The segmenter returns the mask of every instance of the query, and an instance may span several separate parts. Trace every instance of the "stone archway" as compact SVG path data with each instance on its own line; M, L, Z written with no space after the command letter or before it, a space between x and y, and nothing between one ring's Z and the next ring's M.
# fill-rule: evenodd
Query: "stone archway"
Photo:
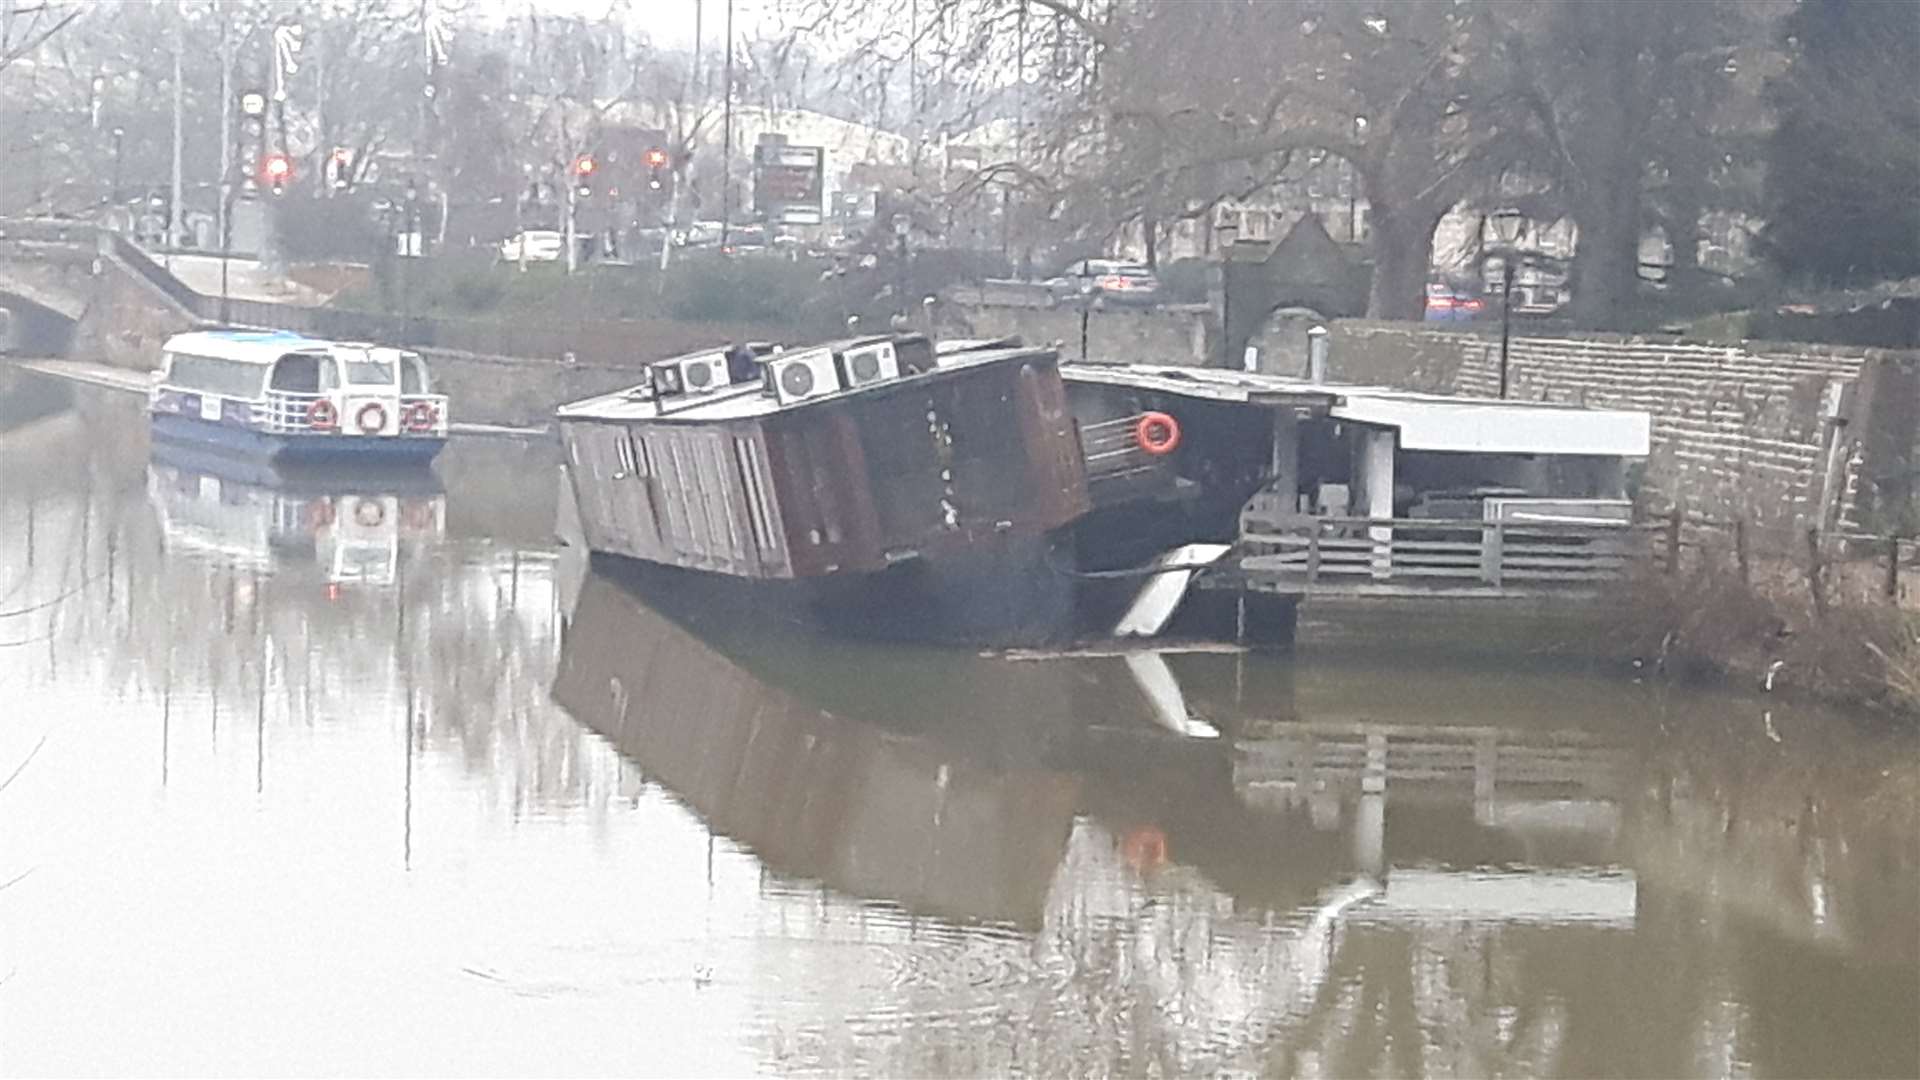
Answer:
M1305 378L1307 373L1307 330L1316 325L1326 326L1330 316L1315 307L1290 300L1273 309L1249 335L1247 344L1257 350L1258 369L1261 373Z
M1259 245L1238 244L1224 265L1224 286L1230 303L1224 355L1239 358L1278 311L1309 310L1325 318L1363 315L1366 303L1366 267L1354 263L1343 248L1328 236L1316 215L1300 214L1278 242L1262 251ZM1260 361L1261 370L1280 372L1304 370L1304 354L1291 369ZM1210 350L1210 355L1222 355L1222 351ZM1284 356L1275 359L1284 366Z

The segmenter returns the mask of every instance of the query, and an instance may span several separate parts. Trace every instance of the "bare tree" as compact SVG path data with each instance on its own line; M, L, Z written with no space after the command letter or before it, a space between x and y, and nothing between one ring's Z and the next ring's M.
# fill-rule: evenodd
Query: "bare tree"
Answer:
M1650 220L1647 191L1667 174L1698 184L1706 163L1688 160L1684 140L1698 136L1678 124L1683 116L1703 121L1712 115L1710 93L1701 86L1699 72L1723 71L1755 36L1749 5L1736 0L1703 0L1690 4L1652 5L1630 0L1553 0L1549 3L1498 8L1503 24L1503 45L1512 60L1513 94L1525 103L1529 133L1536 148L1528 164L1553 181L1579 229L1573 286L1575 319L1587 326L1619 326L1628 321L1637 296L1640 240ZM1677 197L1668 207L1674 222L1689 216L1681 243L1690 238L1699 216L1683 191L1669 189Z
M81 5L53 0L0 0L0 72L31 54L78 19L84 9Z
M1019 132L1010 160L989 164L982 176L1015 177L1069 236L1111 236L1121 225L1139 225L1150 239L1169 218L1205 216L1222 199L1251 197L1297 169L1303 152L1334 155L1348 162L1372 209L1376 275L1369 310L1381 317L1418 317L1434 226L1451 206L1496 175L1515 138L1495 118L1509 101L1492 87L1489 68L1498 60L1485 29L1486 5L1410 0L1377 10L1303 0L1112 3L1068 0L908 0L883 19L865 18L880 29L848 54L882 69L930 63L943 72L959 65L979 101L1011 86L1016 88ZM852 12L830 0L809 0L802 29L863 25ZM904 37L901 26L925 27Z

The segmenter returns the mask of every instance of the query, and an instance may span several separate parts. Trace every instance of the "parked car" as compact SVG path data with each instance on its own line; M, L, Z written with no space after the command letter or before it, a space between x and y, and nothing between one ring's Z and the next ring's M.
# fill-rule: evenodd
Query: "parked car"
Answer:
M1485 311L1485 301L1469 292L1444 283L1430 283L1426 290L1424 320L1432 322L1464 322L1476 320Z
M506 239L500 244L500 253L503 260L517 262L521 260L521 250L525 247L525 260L529 262L548 262L560 260L565 252L565 240L562 232L551 230L527 230Z
M757 225L734 225L727 232L727 241L721 252L725 255L752 254L764 251L769 244L765 228Z
M1084 259L1069 265L1060 275L1046 281L1049 303L1055 304L1084 302L1095 308L1118 304L1148 306L1160 303L1162 287L1151 269L1142 264L1103 259Z
M676 246L690 248L700 248L718 245L723 223L713 220L700 220L692 223L684 229L674 230L673 241Z

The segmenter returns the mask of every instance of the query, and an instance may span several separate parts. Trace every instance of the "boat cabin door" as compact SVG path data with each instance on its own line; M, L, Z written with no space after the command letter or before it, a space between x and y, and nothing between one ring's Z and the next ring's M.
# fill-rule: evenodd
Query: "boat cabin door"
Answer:
M356 347L334 349L339 402L339 425L344 433L370 436L397 435L401 432L400 377L398 354L394 350Z

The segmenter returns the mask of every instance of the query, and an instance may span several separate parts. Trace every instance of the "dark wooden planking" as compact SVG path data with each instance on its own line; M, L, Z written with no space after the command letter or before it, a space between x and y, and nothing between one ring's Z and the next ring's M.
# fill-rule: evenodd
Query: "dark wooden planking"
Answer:
M995 537L1045 532L1069 523L1089 509L1084 467L1054 358L1044 351L964 368L931 372L823 401L749 417L692 422L687 417L622 419L570 418L562 423L590 547L652 561L752 578L786 578L881 570L901 559L957 553Z

